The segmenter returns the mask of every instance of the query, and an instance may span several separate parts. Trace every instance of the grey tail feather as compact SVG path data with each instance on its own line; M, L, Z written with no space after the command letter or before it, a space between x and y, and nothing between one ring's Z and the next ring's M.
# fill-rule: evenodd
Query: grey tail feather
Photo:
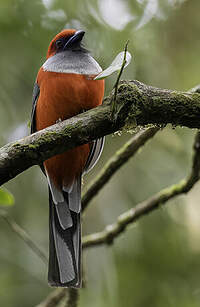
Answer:
M69 196L67 192L63 192L64 198L64 202L59 204L55 205L53 201L50 189L49 190L49 260L48 281L51 286L60 287L73 287L77 288L81 287L81 236L80 213L81 212L77 213L69 209ZM62 209L66 206L65 210Z

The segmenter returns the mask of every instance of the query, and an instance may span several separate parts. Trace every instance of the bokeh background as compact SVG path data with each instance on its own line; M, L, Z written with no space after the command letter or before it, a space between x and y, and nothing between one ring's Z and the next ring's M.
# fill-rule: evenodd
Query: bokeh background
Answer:
M126 41L130 39L129 50L135 58L124 73L123 79L137 79L145 83L158 87L182 90L187 90L200 83L200 39L199 0L188 1L178 0L72 0L0 0L0 144L3 145L10 141L20 138L29 133L27 123L30 118L32 89L38 69L44 61L48 44L55 34L65 27L86 30L85 44L103 68L107 67L118 53L123 50ZM80 291L80 306L105 307L103 306L150 307L200 307L200 182L191 192L170 202L160 210L141 219L116 240L113 246L89 249L84 254L84 264L86 280L86 288ZM167 186L177 182L190 171L194 131L186 128L174 128L169 125L151 141L130 161L117 173L92 202L84 218L83 231L86 234L102 230L106 225L115 221L118 215ZM39 303L51 290L47 284L47 267L12 231L2 218L0 220L0 305L6 307L30 307ZM15 206L8 209L10 214L32 237L44 251L48 251L48 197L46 181L38 167L33 167L5 185L15 196ZM120 136L108 136L102 158L92 173L84 181L84 186L95 176L109 158L132 135L124 133ZM117 76L112 76L106 82L106 94L110 91Z

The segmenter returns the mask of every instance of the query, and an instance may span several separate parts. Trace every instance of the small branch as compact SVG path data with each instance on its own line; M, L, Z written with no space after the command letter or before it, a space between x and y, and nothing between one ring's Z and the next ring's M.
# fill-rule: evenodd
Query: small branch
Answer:
M68 292L68 296L66 304L65 303L64 307L76 307L78 306L79 296L79 290L74 288L69 288Z
M79 289L71 288L59 288L50 293L46 299L38 305L34 307L57 307L62 301L62 306L65 307L76 307L78 306L79 296ZM64 303L65 299L67 301Z
M108 134L115 132L125 127L137 124L143 126L149 124L154 124L163 125L170 123L174 125L186 126L190 128L200 128L200 93L194 93L182 92L160 89L146 85L138 81L122 81L118 88L118 94L116 100L116 106L115 119L113 120L111 116L111 107L110 102L112 101L113 93L108 97L104 99L104 105L91 110L40 131L32 135L13 143L8 144L0 149L0 185L5 183L33 165L40 164L45 160L55 155Z
M66 297L67 297L69 291L68 290L68 289L63 288L59 288L50 293L46 299L38 305L35 307L54 307L58 306L58 305L61 301L62 300Z
M157 127L152 127L145 130L141 131L134 136L121 148L115 153L105 165L104 167L97 177L90 184L85 192L82 197L82 207L84 211L88 204L94 196L98 195L97 194L102 188L119 169L122 165L126 163L130 158L134 156L137 151L151 138L161 129Z
M195 183L199 180L200 172L200 132L197 132L193 148L194 149L193 162L191 172L189 176L185 179L181 180L179 183L175 184L168 188L162 190L158 193L149 199L137 205L136 207L129 210L123 214L118 217L117 222L107 226L104 231L97 233L92 234L87 236L83 238L83 248L87 248L104 244L109 244L113 243L114 239L118 237L122 232L124 232L129 224L134 222L140 218L158 208L169 200L181 194L186 193L191 190Z
M14 221L14 219L9 216L8 213L3 210L0 210L0 215L8 224L15 233L22 239L41 260L47 265L48 261L48 259L44 252L41 250L31 238L25 230Z

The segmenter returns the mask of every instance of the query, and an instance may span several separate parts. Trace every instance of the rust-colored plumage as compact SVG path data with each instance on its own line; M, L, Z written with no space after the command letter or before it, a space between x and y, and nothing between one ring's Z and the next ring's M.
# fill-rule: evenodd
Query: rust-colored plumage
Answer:
M101 104L104 91L104 82L92 80L90 76L86 76L77 74L70 74L51 72L45 72L42 67L38 73L37 82L40 88L40 95L37 103L36 114L36 129L40 130L54 124L59 120L63 120L71 117L84 111L95 107ZM56 186L61 187L62 184L66 185L71 184L75 177L77 177L82 171L87 160L90 151L88 143L86 144L62 154L49 159L44 163L49 175L53 180Z

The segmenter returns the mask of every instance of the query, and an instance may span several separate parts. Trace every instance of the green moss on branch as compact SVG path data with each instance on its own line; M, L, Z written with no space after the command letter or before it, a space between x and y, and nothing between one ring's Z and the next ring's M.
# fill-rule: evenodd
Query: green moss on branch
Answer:
M76 146L83 144L95 139L122 129L128 125L129 130L131 125L140 125L144 126L149 124L164 125L170 123L174 126L178 125L193 128L200 128L200 94L174 91L160 89L146 85L138 81L122 81L119 86L116 104L116 111L115 120L112 119L110 102L112 99L113 92L105 100L104 105L86 112L36 133L14 143L8 144L0 149L0 185L6 182L33 165L40 164L45 160L56 154L61 153Z

